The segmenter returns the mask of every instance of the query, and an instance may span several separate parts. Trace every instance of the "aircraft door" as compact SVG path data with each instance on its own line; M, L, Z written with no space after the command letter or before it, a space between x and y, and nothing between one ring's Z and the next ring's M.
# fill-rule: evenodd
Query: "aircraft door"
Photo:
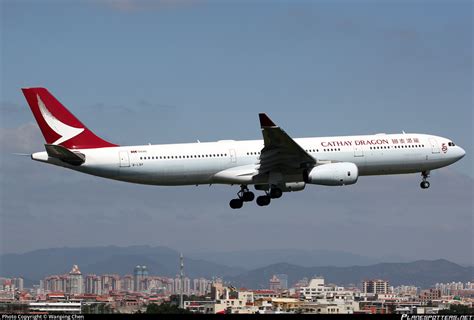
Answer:
M129 155L127 151L120 151L119 154L119 161L120 167L130 167L130 164Z
M364 155L364 154L363 150L361 146L355 146L354 149L354 157L363 157Z
M236 154L235 149L229 149L229 154L231 163L236 163L237 159L236 158Z
M432 153L435 154L440 153L439 147L436 139L432 138L429 138L430 146L431 144Z

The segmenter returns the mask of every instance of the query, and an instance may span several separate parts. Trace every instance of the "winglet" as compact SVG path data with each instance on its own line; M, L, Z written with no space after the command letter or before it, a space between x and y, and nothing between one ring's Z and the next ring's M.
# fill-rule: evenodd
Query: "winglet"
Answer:
M277 127L275 123L264 113L259 113L260 124L262 128L265 127Z

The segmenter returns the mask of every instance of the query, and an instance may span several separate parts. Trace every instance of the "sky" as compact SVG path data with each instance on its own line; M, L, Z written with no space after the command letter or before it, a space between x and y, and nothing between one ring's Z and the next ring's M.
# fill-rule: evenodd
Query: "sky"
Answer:
M125 0L49 1L1 0L0 46L0 253L22 252L49 247L147 244L168 246L181 251L233 251L282 248L319 249L349 252L371 257L401 257L411 259L445 259L464 264L473 264L473 46L472 1L343 1L223 1L175 0L141 1ZM287 194L264 209L250 203L240 210L230 210L228 202L238 190L235 186L163 187L136 185L102 179L31 161L14 153L42 152L44 141L19 88L45 86L83 122L99 136L121 145L261 138L257 112L265 112L292 137L325 136L407 132L426 133L448 137L467 151L466 157L454 165L432 172L430 190L419 189L420 175L361 177L356 185L345 187L308 186L304 192Z

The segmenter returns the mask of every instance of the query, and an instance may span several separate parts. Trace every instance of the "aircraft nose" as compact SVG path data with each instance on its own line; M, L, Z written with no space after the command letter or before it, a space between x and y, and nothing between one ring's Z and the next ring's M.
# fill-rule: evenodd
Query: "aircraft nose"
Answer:
M456 160L457 161L464 157L466 152L465 151L464 149L458 146L456 146L456 150L454 156Z

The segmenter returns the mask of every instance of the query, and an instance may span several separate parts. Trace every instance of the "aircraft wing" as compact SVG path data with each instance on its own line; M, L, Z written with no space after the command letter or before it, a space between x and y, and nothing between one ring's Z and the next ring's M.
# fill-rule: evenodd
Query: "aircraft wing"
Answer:
M261 128L264 141L264 147L261 151L259 167L258 170L259 174L274 173L290 174L301 173L303 169L314 166L316 163L316 159L309 154L287 134L284 130L279 127L264 113L259 114Z

